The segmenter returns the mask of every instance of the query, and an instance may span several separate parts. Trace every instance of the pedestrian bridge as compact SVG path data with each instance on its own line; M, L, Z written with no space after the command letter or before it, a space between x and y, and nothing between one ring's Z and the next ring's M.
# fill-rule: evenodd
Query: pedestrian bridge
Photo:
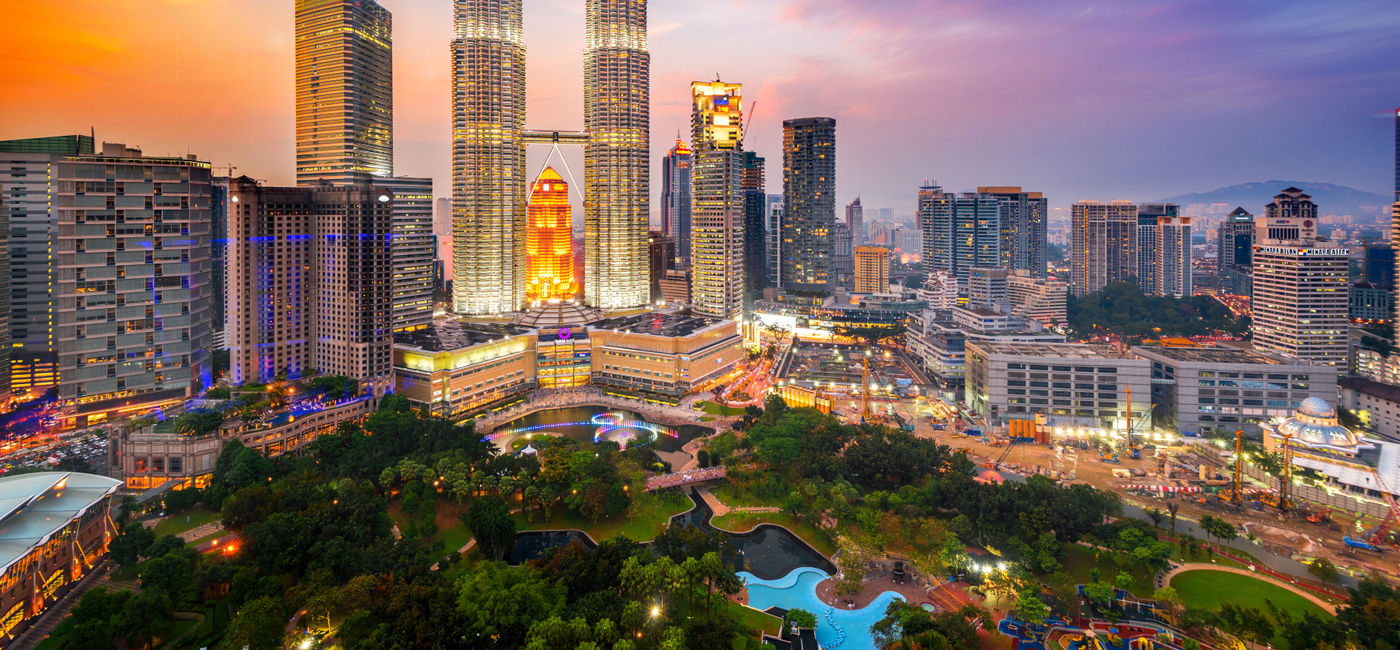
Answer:
M645 491L649 492L661 489L684 486L714 480L723 479L726 475L726 469L722 465L710 468L681 471L654 477L647 479Z

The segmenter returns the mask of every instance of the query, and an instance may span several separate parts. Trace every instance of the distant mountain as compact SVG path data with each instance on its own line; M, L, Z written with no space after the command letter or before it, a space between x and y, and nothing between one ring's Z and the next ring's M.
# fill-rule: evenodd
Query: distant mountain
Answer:
M1313 197L1322 215L1352 215L1356 217L1378 217L1389 214L1392 198L1336 184L1278 180L1271 181L1244 183L1216 189L1208 192L1187 194L1163 199L1163 202L1175 203L1183 207L1183 214L1203 216L1228 213L1238 206L1257 216L1263 214L1265 205L1272 202L1272 198L1282 190L1291 186L1300 188Z

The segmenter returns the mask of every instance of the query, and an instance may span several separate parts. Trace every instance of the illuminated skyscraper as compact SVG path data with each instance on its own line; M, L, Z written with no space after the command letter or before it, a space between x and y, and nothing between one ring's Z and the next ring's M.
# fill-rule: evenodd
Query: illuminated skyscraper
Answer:
M750 151L744 151L742 161L741 184L744 206L744 255L746 290L751 297L756 296L767 286L766 234L767 198L765 191L765 159Z
M784 120L784 189L785 203L783 229L783 288L790 292L824 294L831 290L831 232L835 222L835 119L823 117Z
M372 0L296 0L295 11L296 172L298 185L324 180L336 183L346 183L369 176L388 176L392 174L393 139L391 14Z
M691 220L692 200L692 156L690 148L682 141L678 139L675 146L663 157L663 185L661 199L662 232L676 240L676 260L671 261L675 268L689 268L692 224Z
M393 198L393 230L391 239L392 261L392 331L397 332L411 331L427 327L433 318L434 253L435 239L433 233L433 178L396 177L374 179L374 188L390 190Z
M519 309L525 303L526 275L525 243L526 205L525 150L521 132L525 123L525 50L522 38L522 0L456 0L454 6L455 37L452 42L453 122L453 165L454 311L467 314L498 314ZM644 243L645 223L641 227Z
M587 0L585 7L586 31L584 62L584 127L589 136L585 149L584 227L585 293L588 305L605 310L635 307L649 302L648 228L649 220L649 54L646 49L646 0Z
M1034 277L1045 278L1047 274L1045 255L1047 244L1047 201L1041 192L1025 192L1018 186L984 186L977 189L978 193L994 195L1001 200L1001 266L1011 269L1028 269Z
M527 301L535 302L574 299L579 291L574 276L572 242L572 224L567 182L550 166L544 170L531 186L528 210L528 230L526 238L528 265Z
M742 137L741 84L716 82L692 82L692 221L692 305L696 314L737 320L742 312L744 279L743 254L744 250L743 196L741 191Z

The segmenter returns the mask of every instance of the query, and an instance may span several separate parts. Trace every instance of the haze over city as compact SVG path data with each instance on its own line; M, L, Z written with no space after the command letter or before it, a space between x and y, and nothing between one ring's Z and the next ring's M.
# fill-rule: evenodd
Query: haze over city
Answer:
M649 8L649 48L652 54L651 150L655 161L671 144L678 129L687 139L689 82L721 77L743 83L753 117L744 148L778 160L782 118L829 115L839 122L838 206L860 194L866 207L894 207L896 214L913 214L916 186L928 177L955 191L991 182L1034 187L1059 208L1083 198L1151 200L1238 183L1276 178L1331 182L1385 195L1389 176L1388 117L1400 79L1400 5L1383 0L1336 2L1104 2L845 0L721 1L707 2L654 1ZM0 137L94 130L100 138L137 144L154 153L193 152L217 165L229 164L272 183L291 183L293 139L292 9L287 3L171 0L131 3L56 2L3 4L0 22L25 26L0 43L0 58L13 91L0 96ZM403 173L432 176L445 197L449 174L451 4L444 0L386 0L393 15L396 167ZM581 1L543 0L525 4L530 128L581 128L583 22ZM659 166L652 165L652 215L658 214ZM782 192L780 176L769 174L768 191ZM569 164L581 170L581 153L570 150Z

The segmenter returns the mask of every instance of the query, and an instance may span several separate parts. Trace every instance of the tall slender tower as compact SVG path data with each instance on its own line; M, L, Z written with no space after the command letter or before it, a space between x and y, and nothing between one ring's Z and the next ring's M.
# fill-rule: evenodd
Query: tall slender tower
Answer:
M738 319L742 311L744 279L743 255L744 251L743 199L741 191L742 139L741 84L716 82L692 82L692 259L692 306L697 314L721 318Z
M649 222L649 56L646 39L646 0L586 0L586 34L584 58L584 127L589 137L584 151L585 165L584 215L585 219L585 294L587 304L602 309L623 309L647 304L649 296L648 226Z
M832 285L831 268L831 231L835 224L835 120L826 116L784 120L784 241L783 288L791 292L821 294L829 293Z
M295 15L296 175L299 186L323 180L341 184L371 176L391 176L393 151L392 130L393 123L391 17L389 12L372 0L296 0Z
M663 157L663 185L661 201L662 232L676 239L675 258L668 263L671 268L685 269L689 267L691 236L691 212L692 206L691 183L691 171L692 159L691 150L682 140L677 139L675 146Z
M527 297L531 302L540 301L571 300L576 297L578 287L574 277L571 209L568 194L568 183L550 166L544 170L532 185L528 210L527 252L529 269Z
M519 309L525 303L526 283L525 231L526 227L524 122L525 118L525 49L522 36L522 0L454 0L455 37L451 45L453 96L453 220L454 312L476 315L501 314Z

